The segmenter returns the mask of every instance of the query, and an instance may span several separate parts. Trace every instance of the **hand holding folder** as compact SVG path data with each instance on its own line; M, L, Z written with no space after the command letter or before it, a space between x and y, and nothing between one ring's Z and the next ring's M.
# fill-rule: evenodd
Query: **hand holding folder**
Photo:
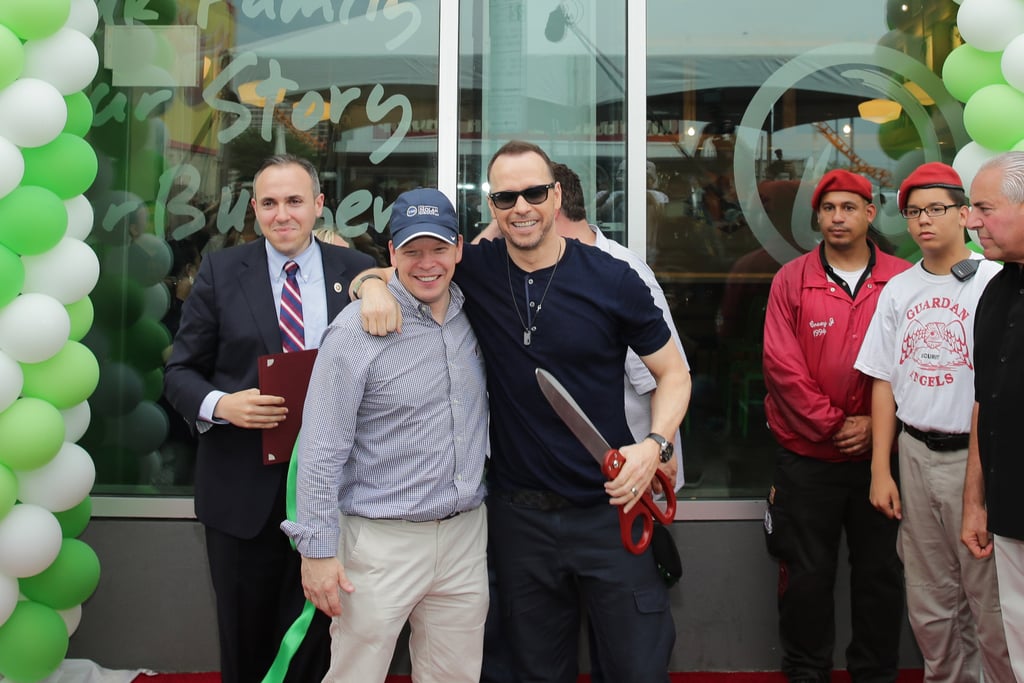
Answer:
M258 358L258 373L260 393L284 397L289 416L275 428L264 430L262 434L263 462L268 465L289 462L301 426L304 403L312 370L317 353L316 348L304 351L263 355Z

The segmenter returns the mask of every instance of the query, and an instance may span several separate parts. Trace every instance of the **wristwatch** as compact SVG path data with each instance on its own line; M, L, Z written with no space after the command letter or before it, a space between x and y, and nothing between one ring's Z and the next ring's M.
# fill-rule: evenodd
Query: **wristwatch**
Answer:
M645 438L654 440L660 446L660 459L661 463L667 463L672 459L674 452L674 444L658 434L654 433L649 433Z
M360 299L360 291L365 282L370 279L385 280L381 276L373 273L369 273L357 279L353 288L352 289L352 294L356 299Z

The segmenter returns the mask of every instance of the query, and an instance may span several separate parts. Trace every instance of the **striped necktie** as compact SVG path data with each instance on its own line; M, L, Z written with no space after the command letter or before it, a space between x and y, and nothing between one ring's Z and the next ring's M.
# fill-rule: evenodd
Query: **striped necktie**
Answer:
M293 261L288 261L284 267L286 278L282 291L280 306L280 328L282 336L282 347L284 352L302 351L305 347L301 295L297 279L299 268L298 264Z

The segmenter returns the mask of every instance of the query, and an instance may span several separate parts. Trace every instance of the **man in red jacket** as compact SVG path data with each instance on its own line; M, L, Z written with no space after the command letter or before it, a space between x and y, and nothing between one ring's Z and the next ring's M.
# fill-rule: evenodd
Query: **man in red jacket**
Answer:
M875 213L870 182L861 176L841 169L826 173L813 194L812 203L823 238L820 247L782 267L774 277L767 306L764 339L764 374L768 393L765 406L770 429L781 447L765 520L769 551L779 560L779 625L783 670L792 682L830 681L835 640L833 595L840 539L845 529L851 566L852 640L846 651L847 667L855 683L878 683L896 681L903 603L902 566L896 554L897 523L875 510L869 502L871 442L871 380L852 367L884 284L911 264L882 252L867 236Z

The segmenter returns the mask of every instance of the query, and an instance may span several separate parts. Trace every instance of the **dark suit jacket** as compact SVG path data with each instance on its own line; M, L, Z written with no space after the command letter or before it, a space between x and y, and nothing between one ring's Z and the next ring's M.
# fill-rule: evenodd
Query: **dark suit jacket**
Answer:
M165 372L165 394L170 403L194 428L202 401L213 389L230 393L258 386L257 356L282 351L276 306L269 277L264 238L205 256L188 299L184 303L180 325ZM239 538L253 538L266 523L288 466L262 464L261 431L218 424L199 436L195 480L195 507L200 522ZM376 265L370 257L358 251L320 243L329 323L348 302L348 284L359 272Z

